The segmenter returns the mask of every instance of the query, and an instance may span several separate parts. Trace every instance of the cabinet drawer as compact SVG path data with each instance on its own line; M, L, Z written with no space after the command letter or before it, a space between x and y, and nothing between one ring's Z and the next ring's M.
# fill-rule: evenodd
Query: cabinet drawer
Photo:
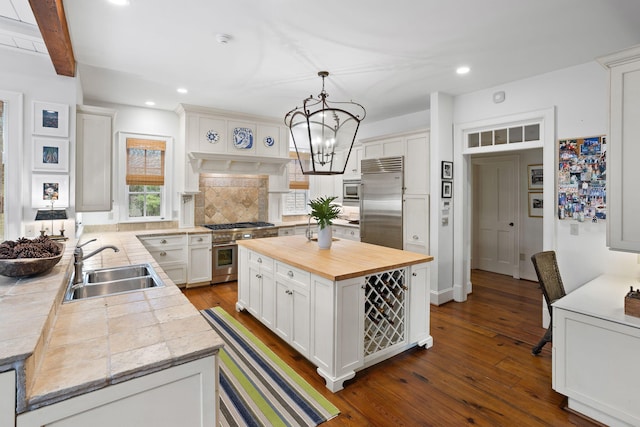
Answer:
M148 248L149 252L156 261L162 265L163 264L169 262L185 262L187 258L186 255L186 249L183 247L178 248L174 247L168 247L165 249Z
M299 286L303 288L308 289L310 285L311 275L310 273L288 265L278 262L275 263L276 274L284 278L295 285Z
M258 267L262 271L273 271L273 266L274 260L261 254L255 252L249 251L248 255L249 263L254 265L254 267Z
M182 234L178 235L154 236L140 237L140 239L145 246L149 248L160 248L168 246L177 246L186 244L186 235Z
M188 243L190 246L197 245L211 245L212 241L212 237L210 233L204 233L206 234L201 234L189 235L188 238L189 239Z
M278 235L281 236L291 236L296 234L295 227L280 227L278 230Z

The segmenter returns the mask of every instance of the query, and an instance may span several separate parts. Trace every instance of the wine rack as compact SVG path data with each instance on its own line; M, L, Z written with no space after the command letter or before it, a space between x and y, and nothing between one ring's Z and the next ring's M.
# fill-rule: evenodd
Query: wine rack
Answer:
M364 351L365 357L381 351L394 345L406 341L406 326L405 321L407 286L406 287L405 269L397 269L372 275L365 276L365 316Z

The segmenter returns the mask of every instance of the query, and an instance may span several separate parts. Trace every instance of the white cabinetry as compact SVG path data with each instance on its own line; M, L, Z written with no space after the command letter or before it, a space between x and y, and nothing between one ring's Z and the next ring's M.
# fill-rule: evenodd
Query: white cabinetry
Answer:
M112 123L115 116L115 110L78 105L76 116L76 195L75 208L76 212L112 211Z
M40 427L44 426L69 427L89 426L98 427L127 426L133 425L142 427L161 426L193 426L210 427L218 424L218 368L216 356L211 356L120 383L21 414L16 417L18 427Z
M15 370L11 370L6 372L0 373L0 396L3 396L0 400L0 426L12 427L15 426L16 400L15 401L16 393Z
M404 211L403 226L404 240L403 246L404 250L426 254L428 253L429 233L429 195L421 195L405 194L404 199Z
M640 178L640 171L637 166L637 160L640 156L640 122L638 118L640 114L640 46L602 58L600 62L609 69L610 87L610 97L609 134L607 150L607 213L607 243L610 249L635 252L640 252L640 223L637 219L637 213L640 209L640 201L635 186Z
M360 241L360 237L359 228L357 227L343 225L339 225L333 224L332 229L333 237L357 241Z
M211 233L203 233L201 234L192 234L188 235L188 256L187 279L187 287L210 284L212 277L212 258L211 254L212 248L212 238Z
M145 247L175 284L180 285L185 284L187 280L187 237L184 233L177 235L164 235L144 236L138 237Z
M431 347L432 341L429 331L429 270L428 263L337 281L333 281L270 258L239 245L239 270L237 311L247 310L309 360L317 366L317 371L326 381L327 388L334 392L342 389L344 381L354 377L356 371L372 365L399 353L416 344ZM273 265L273 278L266 279L264 266ZM258 275L262 276L259 281L254 280ZM384 303L379 297L385 297Z
M342 179L360 179L361 175L361 163L363 152L363 146L353 147L346 165L345 171Z
M275 261L275 322L274 329L276 333L305 357L309 355L309 333L310 301L309 297L310 273L277 261Z
M569 408L610 426L640 426L640 395L637 388L640 383L640 371L636 368L637 356L640 352L640 319L624 314L624 296L628 292L630 283L637 287L638 279L604 275L581 286L553 304L553 352L553 389L567 397Z

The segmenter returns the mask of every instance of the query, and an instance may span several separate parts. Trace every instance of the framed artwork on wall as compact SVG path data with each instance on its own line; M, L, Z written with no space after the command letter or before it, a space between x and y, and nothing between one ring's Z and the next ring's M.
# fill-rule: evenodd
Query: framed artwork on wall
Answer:
M536 165L528 165L528 190L543 190L543 164L538 164Z
M34 145L33 170L45 172L68 172L69 148L69 139L59 139L34 137Z
M69 207L69 177L66 175L50 175L32 174L32 208L48 208L52 207L56 208Z
M453 162L449 161L442 161L441 164L441 178L444 179L449 179L449 180L453 179Z
M528 207L529 217L543 217L543 192L528 192Z
M452 196L452 182L450 181L442 181L442 186L441 197L444 198L451 198Z
M69 137L69 105L52 103L40 101L33 101L33 134L38 135L58 137Z

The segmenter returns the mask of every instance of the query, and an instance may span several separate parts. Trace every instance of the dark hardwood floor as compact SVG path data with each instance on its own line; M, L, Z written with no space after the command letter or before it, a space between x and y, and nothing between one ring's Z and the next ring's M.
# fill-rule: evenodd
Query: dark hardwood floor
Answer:
M431 349L413 348L391 359L357 373L355 378L345 383L345 388L334 394L325 388L323 379L315 372L315 367L246 312L236 313L237 283L230 283L184 290L185 294L199 310L220 305L248 328L311 384L340 409L342 414L322 426L441 426L446 425L515 426L592 426L596 425L562 408L564 397L551 389L551 345L547 344L539 356L531 356L531 349L544 333L541 323L541 293L537 283L481 271L472 271L473 292L465 303L450 302L440 306L431 306L431 334L435 342Z

